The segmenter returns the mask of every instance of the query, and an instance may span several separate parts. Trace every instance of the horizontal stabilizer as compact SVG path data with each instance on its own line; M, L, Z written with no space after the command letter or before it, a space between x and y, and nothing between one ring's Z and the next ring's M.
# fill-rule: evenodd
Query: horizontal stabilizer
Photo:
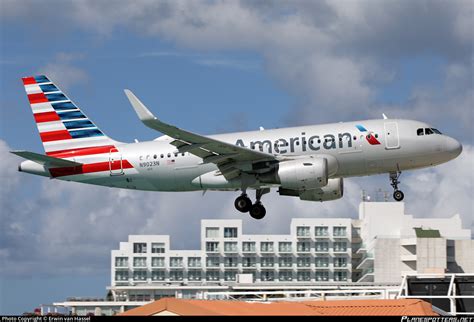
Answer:
M50 167L66 167L79 166L83 164L68 160L57 158L36 153L27 151L9 151L12 153L19 156L45 166Z

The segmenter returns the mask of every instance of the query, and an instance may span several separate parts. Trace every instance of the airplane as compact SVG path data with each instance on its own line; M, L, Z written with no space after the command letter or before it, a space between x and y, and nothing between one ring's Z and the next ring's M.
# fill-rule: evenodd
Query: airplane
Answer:
M307 201L328 201L343 198L343 178L388 173L394 200L401 201L405 195L399 188L401 171L434 166L456 158L462 151L461 143L423 122L401 119L378 119L273 129L221 134L206 136L184 130L160 120L129 90L124 91L139 118L145 125L164 134L152 141L128 143L118 142L105 135L50 79L43 75L22 78L46 154L24 151L10 151L26 160L19 165L19 171L60 180L127 189L150 191L242 191L233 204L238 211L249 214L253 219L262 219L267 212L260 199L274 187L280 195L295 197ZM255 190L255 203L247 195L248 189Z

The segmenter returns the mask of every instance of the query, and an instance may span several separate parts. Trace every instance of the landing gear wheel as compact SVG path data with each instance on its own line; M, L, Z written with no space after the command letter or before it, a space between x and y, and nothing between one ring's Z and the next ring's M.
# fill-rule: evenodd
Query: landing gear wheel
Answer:
M250 216L255 219L259 220L265 217L266 213L266 209L264 207L261 203L255 203L250 209Z
M395 190L393 194L393 198L397 201L402 201L404 198L404 194L403 192L399 190Z
M237 198L236 199L234 203L236 209L241 212L244 213L249 212L252 206L252 201L246 196L248 195L242 195Z

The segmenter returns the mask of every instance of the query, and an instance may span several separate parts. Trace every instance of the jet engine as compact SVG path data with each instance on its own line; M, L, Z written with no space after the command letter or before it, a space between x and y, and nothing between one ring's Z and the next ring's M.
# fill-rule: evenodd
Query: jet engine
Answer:
M298 190L303 190L301 191L316 189L327 185L328 181L328 162L326 158L303 158L289 161L279 162L276 174L277 183L280 183L281 187L285 189Z
M294 190L281 187L278 191L280 195L293 196L298 196L301 200L312 201L324 201L335 200L343 197L343 178L334 178L327 181L327 185L316 189L310 190Z

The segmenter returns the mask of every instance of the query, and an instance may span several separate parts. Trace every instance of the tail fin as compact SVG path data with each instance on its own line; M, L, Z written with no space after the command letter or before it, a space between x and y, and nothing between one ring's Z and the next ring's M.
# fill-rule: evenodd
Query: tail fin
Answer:
M40 75L22 78L44 148L47 155L61 157L74 156L77 151L91 148L103 150L108 152L118 143L107 136L54 84L45 75Z

